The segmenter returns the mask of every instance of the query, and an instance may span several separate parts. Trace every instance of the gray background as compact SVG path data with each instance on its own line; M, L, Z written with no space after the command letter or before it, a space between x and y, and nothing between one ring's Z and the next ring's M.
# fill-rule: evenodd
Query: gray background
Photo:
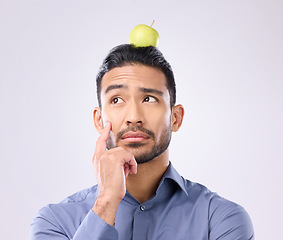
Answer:
M219 194L244 206L252 218L258 240L280 239L282 230L283 199L282 190L282 127L283 117L282 108L283 2L278 0L166 1L133 0L121 1L28 0L24 1L1 0L0 5L0 106L1 122L0 126L1 188L1 239L28 239L29 225L36 212L46 204L60 201L72 193L91 186L96 183L91 162L97 136L92 120L92 110L97 105L95 93L95 76L103 58L113 46L127 42L129 34L133 27L141 23L149 25L155 19L154 27L160 34L160 49L173 67L177 84L177 101L185 106L185 118L181 130L173 135L170 154L173 164L184 177L203 184Z

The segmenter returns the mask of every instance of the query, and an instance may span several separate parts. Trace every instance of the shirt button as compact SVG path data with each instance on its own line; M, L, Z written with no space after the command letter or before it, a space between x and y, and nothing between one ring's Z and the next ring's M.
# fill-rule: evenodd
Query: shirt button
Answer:
M143 205L141 205L140 208L141 211L144 211L145 210L145 206Z

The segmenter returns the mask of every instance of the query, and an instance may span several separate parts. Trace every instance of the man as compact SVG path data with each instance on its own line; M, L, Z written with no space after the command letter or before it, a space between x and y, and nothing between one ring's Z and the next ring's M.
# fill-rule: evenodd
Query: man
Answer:
M97 130L100 134L96 144L93 162L98 184L91 188L77 193L58 204L49 205L41 209L31 225L31 239L35 240L44 239L60 240L115 239L125 240L132 239L165 239L217 240L254 239L252 226L249 216L243 208L236 204L222 198L201 185L184 179L179 175L170 162L168 149L172 131L178 131L182 123L184 112L182 105L175 105L176 95L174 75L169 64L164 58L160 51L153 47L143 47L137 48L132 45L122 45L113 49L106 58L97 76L97 94L99 106L94 111L94 123Z

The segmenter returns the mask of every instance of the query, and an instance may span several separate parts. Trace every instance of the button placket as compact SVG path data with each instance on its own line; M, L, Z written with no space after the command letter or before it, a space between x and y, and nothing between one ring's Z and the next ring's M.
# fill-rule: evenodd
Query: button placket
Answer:
M146 206L142 204L141 204L137 206L134 216L133 225L133 232L132 239L135 240L143 240L148 239L147 237L148 235L149 221L148 217L149 218L148 206Z

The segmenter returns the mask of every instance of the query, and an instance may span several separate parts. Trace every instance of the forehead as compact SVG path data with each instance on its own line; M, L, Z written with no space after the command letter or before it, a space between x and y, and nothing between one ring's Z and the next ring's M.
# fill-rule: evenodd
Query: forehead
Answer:
M166 82L166 78L163 72L156 68L139 64L133 65L127 65L122 67L118 67L114 68L105 74L102 79L101 86L101 93L103 94L106 89L111 85L123 84L130 88L141 88L139 87L148 88L153 88L158 90L164 92L168 91Z

